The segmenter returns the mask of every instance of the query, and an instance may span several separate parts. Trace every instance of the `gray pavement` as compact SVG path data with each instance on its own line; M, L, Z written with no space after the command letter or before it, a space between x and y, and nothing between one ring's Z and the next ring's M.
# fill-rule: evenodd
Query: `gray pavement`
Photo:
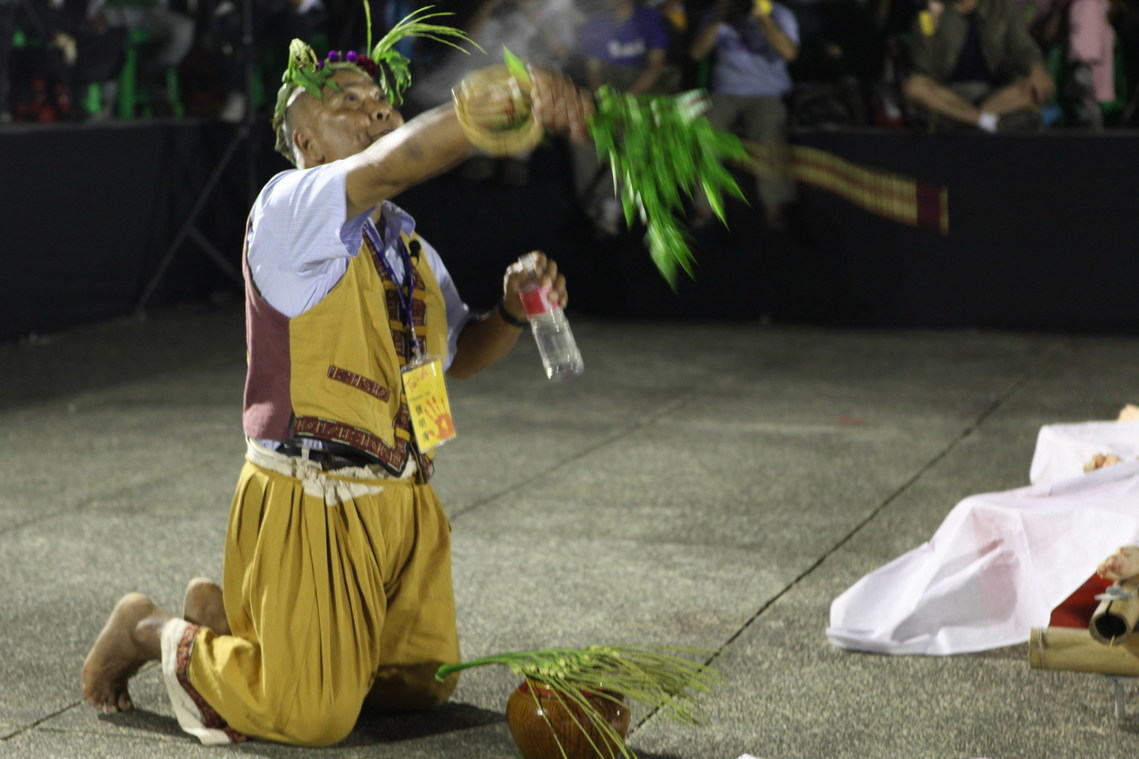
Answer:
M865 573L926 540L956 502L967 495L1025 485L1037 429L1045 423L1112 418L1125 402L1139 400L1139 339L953 331L851 331L749 324L605 323L581 319L573 324L588 367L581 379L548 384L528 338L504 363L472 381L450 383L459 437L439 452L437 485L454 526L456 588L465 657L518 649L617 642L715 648L723 683L706 699L707 726L693 730L653 718L635 726L629 743L643 759L776 759L836 757L1130 757L1139 753L1139 700L1128 686L1129 716L1115 720L1111 684L1100 676L1030 670L1024 646L949 658L877 656L838 650L823 636L831 600ZM310 751L258 742L210 750L179 732L153 664L133 681L134 713L102 717L81 701L80 662L118 595L137 589L175 610L190 576L219 576L227 509L242 454L239 417L244 358L240 309L195 307L70 331L37 342L0 347L0 755L26 757L190 757L219 755L510 759L516 755L502 714L516 678L496 667L466 674L451 704L429 715L365 717L345 744Z

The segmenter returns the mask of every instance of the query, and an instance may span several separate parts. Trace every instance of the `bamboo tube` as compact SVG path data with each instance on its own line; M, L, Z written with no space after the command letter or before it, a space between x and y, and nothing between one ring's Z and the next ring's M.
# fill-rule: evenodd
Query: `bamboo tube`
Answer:
M1132 594L1118 599L1106 599L1100 602L1089 623L1089 631L1092 637L1101 644L1114 646L1125 642L1139 623L1139 595L1135 595L1136 587L1129 583L1118 582L1110 586Z
M1088 630L1072 628L1049 627L1045 628L1033 628L1030 633L1029 648L1029 662L1031 667L1037 669L1084 672L1134 677L1139 675L1139 657L1132 653L1127 646L1107 646L1095 641Z

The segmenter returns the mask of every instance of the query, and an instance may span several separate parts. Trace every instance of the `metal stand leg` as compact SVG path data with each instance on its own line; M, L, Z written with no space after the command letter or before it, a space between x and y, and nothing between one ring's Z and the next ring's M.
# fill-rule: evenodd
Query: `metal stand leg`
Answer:
M1113 682L1115 702L1114 703L1114 711L1116 720L1121 722L1126 716L1126 712L1124 688L1124 680L1132 680L1135 678L1119 676L1109 675L1106 677Z
M143 288L132 309L136 318L144 319L146 306L184 240L188 237L194 240L215 263L238 285L243 284L243 275L194 225L208 198L238 149L244 145L247 149L247 179L249 191L247 201L251 204L257 192L256 173L256 114L254 108L253 92L255 72L253 61L253 22L252 7L254 0L242 0L243 24L242 45L245 65L246 99L245 119L234 136L196 200L184 223L166 250L155 271Z

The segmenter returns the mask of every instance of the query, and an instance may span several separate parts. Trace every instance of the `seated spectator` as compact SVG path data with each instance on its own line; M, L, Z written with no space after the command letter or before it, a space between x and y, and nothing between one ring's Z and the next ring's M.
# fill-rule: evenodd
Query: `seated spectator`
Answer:
M254 50L285 49L293 38L312 40L324 33L328 15L322 0L253 0L252 10L253 38ZM244 14L241 1L223 0L217 4L212 17L212 25L221 44L226 92L226 97L217 117L230 122L240 122L245 118L247 102L246 89L245 51L243 46ZM284 64L275 62L265 67L271 70L281 69ZM279 83L265 83L270 93Z
M670 37L664 18L658 11L640 4L635 0L602 0L601 9L587 16L580 30L579 45L585 64L586 85L592 90L607 84L619 90L636 95L650 93L667 94L677 90L677 72L667 65Z
M709 12L697 32L690 53L696 61L715 52L710 89L711 106L707 116L712 125L720 129L740 128L743 138L762 146L774 170L757 172L757 187L769 224L776 229L784 226L785 208L796 198L796 188L790 176L787 143L788 112L783 99L793 88L787 65L796 58L799 47L798 27L794 13L784 5L766 0L720 0ZM702 226L713 219L713 212L704 199L697 204L695 227Z
M796 84L794 99L789 102L794 124L811 127L866 126L871 120L870 111L876 87L884 75L884 65L889 53L881 22L868 3L857 0L783 0L795 16L799 29L799 53L789 69Z
M1077 122L1081 125L1097 129L1103 128L1103 113L1101 104L1116 101L1114 56L1115 52L1115 33L1110 20L1111 4L1108 0L1073 0L1069 7L1069 58L1072 68L1069 85L1070 95L1076 105Z
M191 49L195 38L195 24L192 18L169 9L167 0L94 0L88 11L97 24L130 32L141 31L148 37L149 43L140 53L138 78L140 86L154 92L164 92L167 100L175 94L166 92L166 72L179 66ZM105 83L103 97L105 103L112 103L117 95L117 83L113 81Z
M951 131L959 127L975 127L986 132L1024 128L1040 128L1038 108L1052 97L1055 86L1044 65L1041 51L1028 33L1023 20L1006 0L953 0L947 4L930 0L928 8L915 18L911 47L912 72L903 85L906 100L921 109L916 115L926 120L929 132Z
M121 32L99 26L88 18L85 0L72 0L68 2L46 2L42 0L0 0L0 121L44 121L81 120L89 116L84 107L84 97L88 85L113 80L117 77L123 58L123 36ZM17 34L23 42L18 55L11 49Z
M601 0L600 9L587 16L579 34L579 47L585 62L585 83L593 91L605 84L632 95L674 93L679 85L679 71L667 65L670 39L665 21L659 12L640 4L635 0ZM616 197L608 167L601 165L592 146L574 146L574 177L579 199L585 212L604 233L619 234L623 222L621 206Z

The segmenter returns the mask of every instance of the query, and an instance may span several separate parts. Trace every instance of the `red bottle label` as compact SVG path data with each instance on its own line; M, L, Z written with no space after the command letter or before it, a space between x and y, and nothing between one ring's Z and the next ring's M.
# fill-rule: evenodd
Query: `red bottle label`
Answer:
M536 288L520 291L519 296L527 316L535 316L542 315L550 311L552 307L548 297L550 291L550 287L544 285Z

